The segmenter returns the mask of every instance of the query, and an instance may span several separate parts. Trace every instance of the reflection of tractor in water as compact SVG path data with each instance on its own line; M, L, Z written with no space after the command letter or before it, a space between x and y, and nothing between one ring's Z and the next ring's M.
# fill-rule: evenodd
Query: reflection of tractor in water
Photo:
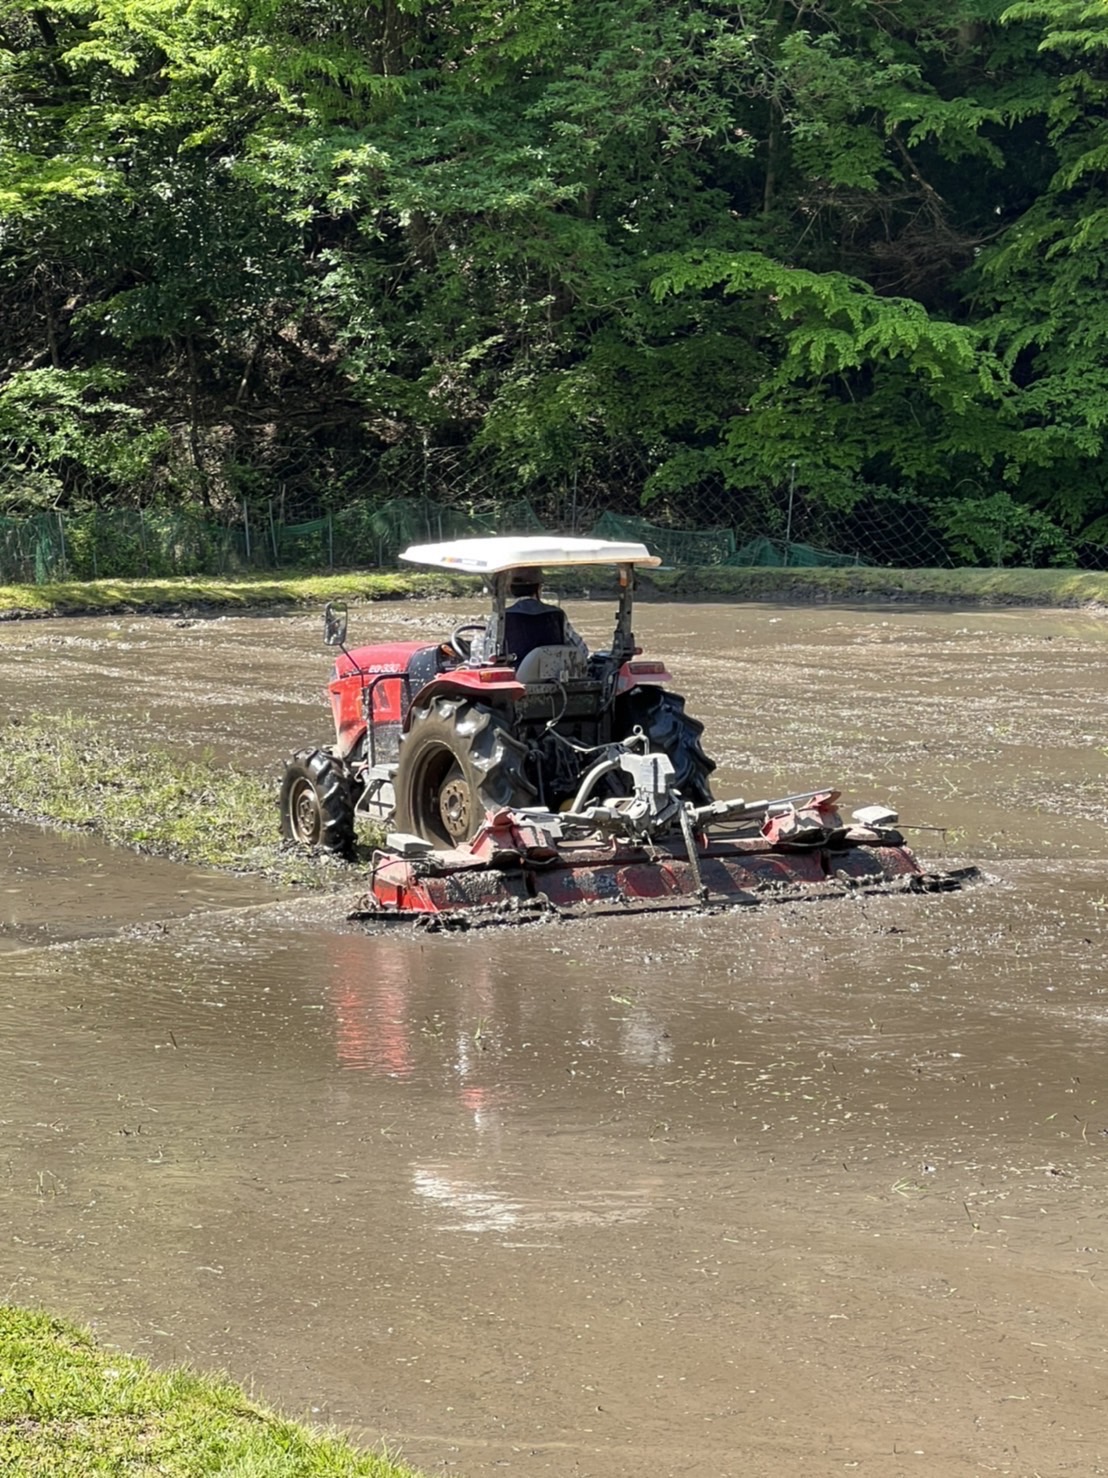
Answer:
M536 537L458 541L409 549L403 558L432 566L483 575L491 589L491 611L483 623L460 626L441 644L401 642L346 649L344 620L330 617L325 639L341 648L329 686L338 739L331 747L299 750L288 765L281 793L282 833L287 839L346 855L352 851L357 817L389 824L439 846L453 847L472 838L490 812L530 806L556 812L576 795L585 776L610 756L611 746L640 733L642 747L669 756L680 796L698 806L712 800L708 777L715 766L701 747L702 724L685 713L684 699L668 690L664 663L642 659L631 628L635 565L658 565L642 544ZM539 565L605 566L617 572L619 595L610 650L587 655L567 630L562 611L533 599L513 600L520 588L512 572ZM629 794L627 775L611 764L593 787L593 796Z

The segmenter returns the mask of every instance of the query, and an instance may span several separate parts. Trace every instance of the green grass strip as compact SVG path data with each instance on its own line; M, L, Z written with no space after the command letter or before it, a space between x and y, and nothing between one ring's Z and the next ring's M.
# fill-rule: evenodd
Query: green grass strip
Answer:
M0 728L0 793L10 811L34 819L92 831L106 839L147 853L317 889L351 885L351 868L329 857L314 857L281 844L275 780L219 767L206 758L185 761L162 750L136 749L117 735L96 730L82 717L32 712ZM373 839L367 830L360 839L367 847Z
M973 606L1027 605L1061 607L1108 604L1108 573L1065 569L892 569L864 566L818 568L757 568L707 567L650 572L649 583L666 595L678 598L848 602L875 601L937 603Z
M176 611L186 608L234 612L285 606L320 605L326 601L369 601L458 596L479 591L480 581L447 573L424 574L402 571L319 575L290 572L277 576L184 576L173 578L53 582L40 585L0 585L0 613L36 615L90 614L123 611Z
M915 600L984 605L1027 604L1061 606L1108 603L1108 572L1003 569L903 570L853 566L838 568L801 569L708 567L652 571L641 576L642 592L680 598L710 598L794 600ZM226 610L319 604L327 600L349 602L478 594L479 582L472 577L394 572L209 579L203 577L0 587L0 613L59 614L130 609L175 610L187 605ZM596 570L559 571L551 582L566 595L597 585Z
M122 1478L150 1474L174 1478L416 1478L412 1470L379 1456L359 1452L343 1439L317 1433L250 1400L241 1389L225 1379L200 1376L184 1369L156 1372L144 1360L100 1349L89 1333L42 1313L0 1305L0 1472L26 1478Z
M1108 605L1108 572L1043 569L889 569L864 565L833 568L756 568L702 567L644 572L640 578L642 593L672 598L798 601L922 601L976 606L1024 604L1050 606ZM321 604L326 601L356 602L441 597L479 597L481 580L442 572L422 573L402 571L367 572L351 571L326 575L288 572L281 575L114 580L0 586L0 616L88 614L127 611L244 611ZM609 589L603 571L587 568L552 571L550 585L564 595Z

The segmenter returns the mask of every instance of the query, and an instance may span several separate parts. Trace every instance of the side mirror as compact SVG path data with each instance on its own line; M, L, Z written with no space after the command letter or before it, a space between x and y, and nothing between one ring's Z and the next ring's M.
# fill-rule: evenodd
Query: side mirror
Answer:
M336 609L331 603L327 603L324 608L323 619L323 640L325 645L343 647L346 638L348 621L347 607L343 606Z

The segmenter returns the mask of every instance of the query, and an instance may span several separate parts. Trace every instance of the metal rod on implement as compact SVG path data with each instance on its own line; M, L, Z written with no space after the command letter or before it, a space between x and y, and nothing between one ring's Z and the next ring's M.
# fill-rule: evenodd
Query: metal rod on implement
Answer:
M596 784L604 775L619 768L618 760L609 758L600 762L592 767L584 776L576 794L568 809L575 813L580 812Z
M692 814L688 808L682 807L680 811L680 824L697 896L702 906L708 903L708 890L703 881L697 844L693 826Z
M830 787L810 789L800 793L774 799L747 801L740 799L714 802L691 809L692 819L701 825L745 817L752 818L766 814L776 807L793 805L799 802L809 802L818 797L836 797L839 793Z

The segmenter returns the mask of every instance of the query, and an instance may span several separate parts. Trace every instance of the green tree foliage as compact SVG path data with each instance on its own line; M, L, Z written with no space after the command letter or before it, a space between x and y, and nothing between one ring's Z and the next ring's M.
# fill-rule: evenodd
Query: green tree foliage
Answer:
M1108 11L1103 5L1047 0L1011 6L1005 19L1034 27L1049 88L1042 113L1053 172L1025 210L977 265L973 284L979 306L986 310L982 324L1016 385L1019 431L1005 466L1008 479L1064 527L1099 541L1108 538L1108 442L1108 309L1102 289L1108 267Z
M1105 16L1100 5L992 0L694 0L668 7L637 0L400 0L53 0L0 0L0 474L7 502L224 501L282 491L307 513L373 489L421 491L436 448L484 458L518 489L582 484L596 502L660 500L690 521L705 516L711 499L755 500L797 466L813 495L842 510L878 483L909 499L951 499L957 486L994 484L1071 536L1095 534L1106 516L1102 431L1108 399L1095 294L1108 218L1102 198Z
M0 455L10 474L0 485L0 510L22 511L53 506L65 499L66 481L75 489L89 487L125 490L147 478L167 439L162 428L144 428L140 409L116 397L125 387L122 375L99 367L86 370L58 370L47 368L17 372L0 385Z

